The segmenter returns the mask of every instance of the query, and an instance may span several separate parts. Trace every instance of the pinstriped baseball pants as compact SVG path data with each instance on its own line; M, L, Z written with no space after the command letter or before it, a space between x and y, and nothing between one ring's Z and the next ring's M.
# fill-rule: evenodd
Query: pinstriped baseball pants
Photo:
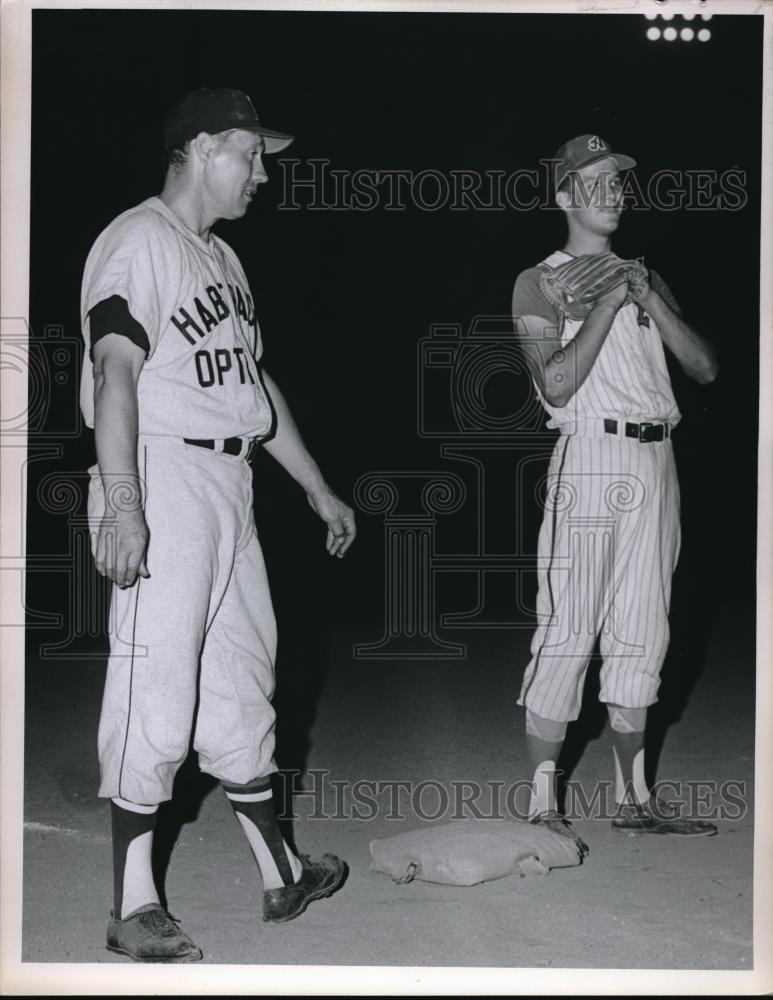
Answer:
M570 434L559 437L548 468L544 518L538 540L537 624L518 703L539 716L556 721L572 721L579 716L586 670L597 636L602 657L600 701L641 709L655 703L669 638L668 617L672 577L680 548L679 490L671 440L645 443L609 435L592 437Z

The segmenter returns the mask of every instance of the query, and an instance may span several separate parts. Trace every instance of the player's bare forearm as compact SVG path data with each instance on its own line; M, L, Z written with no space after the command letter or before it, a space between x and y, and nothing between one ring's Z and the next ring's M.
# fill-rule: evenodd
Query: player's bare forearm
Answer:
M95 444L105 499L105 513L100 527L95 556L98 571L112 580L120 587L132 586L138 575L148 576L145 560L148 532L142 507L142 496L137 464L137 432L138 426L137 381L143 358L131 344L129 348L112 338L112 344L99 342L94 349Z
M573 339L562 346L544 336L545 322L535 317L517 319L517 328L521 336L530 361L531 370L544 397L552 407L565 407L589 375L612 325L622 299L620 291L614 290L610 294L598 300Z
M650 287L646 295L639 303L654 320L664 343L675 356L686 374L702 384L713 382L718 373L718 364L713 347L678 315L670 307L658 293Z
M112 498L120 494L122 509L137 508L142 504L137 465L137 409L136 390L131 381L131 375L120 371L101 370L95 366L95 440L98 463L109 510L114 514ZM116 491L114 486L120 479L121 489Z
M276 416L275 434L264 446L266 451L271 454L305 491L310 505L328 527L326 546L331 555L343 556L356 536L354 513L328 486L318 466L305 445L285 398L274 381L264 369L263 376L266 388L271 398Z

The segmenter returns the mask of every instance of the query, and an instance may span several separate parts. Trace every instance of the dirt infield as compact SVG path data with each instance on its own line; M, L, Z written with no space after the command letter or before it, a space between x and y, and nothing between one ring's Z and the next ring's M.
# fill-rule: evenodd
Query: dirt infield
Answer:
M605 818L578 818L574 824L592 850L582 867L458 888L415 882L404 886L369 871L368 841L429 822L450 820L463 781L481 809L494 803L493 790L522 779L523 746L514 703L525 655L524 635L496 633L470 640L467 658L459 663L354 662L350 650L359 636L335 633L329 640L327 673L301 727L287 719L287 695L280 705L280 747L287 762L306 764L292 832L299 849L314 854L332 850L349 861L350 873L344 888L330 900L315 903L293 924L272 927L260 921L261 887L257 869L221 791L189 765L180 772L175 799L160 817L159 856L170 908L213 964L488 966L506 968L750 969L752 965L752 898L754 699L753 623L747 609L729 606L715 623L701 675L692 678L689 696L653 713L654 739L663 739L657 778L678 781L666 794L702 796L703 808L726 806L718 837L706 839L667 838L614 832ZM23 942L24 962L128 962L105 951L104 936L112 889L108 809L94 797L97 774L94 744L103 668L97 661L84 664L28 665ZM611 779L611 753L597 705L589 701L567 750L577 762L570 779L590 799L595 783Z

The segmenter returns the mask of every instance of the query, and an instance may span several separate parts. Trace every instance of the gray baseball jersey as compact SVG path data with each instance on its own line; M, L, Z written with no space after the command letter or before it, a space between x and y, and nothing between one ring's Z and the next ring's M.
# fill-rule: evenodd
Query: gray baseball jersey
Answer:
M113 590L110 621L110 654L99 729L100 795L152 806L171 797L174 774L187 754L192 730L201 768L220 779L240 785L274 770L274 667L276 628L266 573L254 523L252 472L244 457L222 451L224 439L263 437L272 425L272 411L257 370L262 344L247 280L234 252L213 234L207 243L192 232L157 198L151 198L117 218L97 239L86 263L82 294L83 335L91 348L91 310L115 296L126 302L148 354L138 379L138 467L150 539L146 559L150 578L140 577L132 588ZM96 465L90 470L89 513L92 537L96 538L105 508L105 490L115 489L120 499L120 483L104 482ZM83 365L82 406L87 425L94 424L93 369L88 357ZM186 442L185 438L211 440L212 450Z
M91 348L90 313L94 306L116 294L126 300L130 313L146 332L150 348L138 382L139 428L140 434L221 439L236 436L264 436L271 424L271 409L258 376L257 364L262 354L262 341L247 280L235 254L226 243L212 233L208 243L185 226L157 197L152 197L116 218L97 239L86 261L81 298L81 321L87 348ZM87 426L94 426L92 365L86 352L81 389L81 406Z

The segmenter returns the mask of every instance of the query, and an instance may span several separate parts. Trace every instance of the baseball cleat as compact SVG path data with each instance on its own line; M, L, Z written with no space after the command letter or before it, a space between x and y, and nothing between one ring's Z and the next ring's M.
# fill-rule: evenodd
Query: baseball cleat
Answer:
M109 951L125 955L136 961L151 963L161 962L172 963L193 962L202 959L202 952L187 935L180 930L175 921L160 904L149 904L122 921L111 916L108 926L106 947Z
M346 863L334 855L326 854L317 862L311 861L307 855L298 855L302 865L302 872L298 881L291 885L265 891L263 898L263 920L267 922L285 922L295 918L303 912L311 901L329 896L339 888L345 877L348 869Z
M678 807L661 799L652 796L646 804L627 804L619 805L615 816L611 821L612 828L634 832L651 833L663 835L710 836L717 834L717 827L712 823L701 819L680 818Z
M581 837L572 830L571 825L567 819L555 810L550 810L536 816L529 821L532 823L542 825L553 832L573 840L577 845L583 858L589 854L589 846L583 841Z

